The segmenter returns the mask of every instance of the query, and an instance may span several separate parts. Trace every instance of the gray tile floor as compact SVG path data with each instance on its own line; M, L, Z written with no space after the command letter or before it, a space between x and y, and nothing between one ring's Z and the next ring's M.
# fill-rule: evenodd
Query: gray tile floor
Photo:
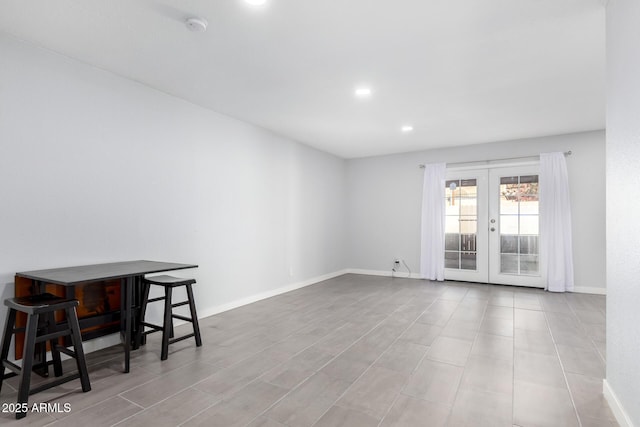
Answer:
M500 286L453 283L439 284L423 281L355 275L347 275L204 319L201 323L204 345L197 349L191 340L172 345L168 361L160 362L159 334L150 335L148 345L133 353L131 374L121 374L121 349L117 346L88 355L93 391L82 394L74 382L31 396L31 402L70 404L71 411L32 413L17 423L9 413L0 414L1 425L122 426L323 426L601 426L617 425L602 395L602 380L605 373L605 297L580 294L552 294L537 290ZM11 379L0 395L1 403L15 402L15 383Z

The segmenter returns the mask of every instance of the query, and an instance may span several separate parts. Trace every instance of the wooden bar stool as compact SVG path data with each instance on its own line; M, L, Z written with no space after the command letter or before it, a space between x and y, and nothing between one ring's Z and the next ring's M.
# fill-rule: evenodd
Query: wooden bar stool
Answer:
M10 298L3 301L9 309L6 320L0 353L0 360L2 371L0 377L0 389L5 378L18 375L19 381L17 408L27 409L29 395L48 389L79 378L84 392L91 390L76 310L79 300L62 298L46 293L32 296ZM52 362L56 379L49 381L31 389L30 384L32 370L34 366L34 355L36 343L49 342L53 361L49 362L43 361L45 368ZM8 355L12 336L16 333L25 331L25 337L23 349L22 367L8 360ZM61 352L70 356L76 360L78 372L62 377ZM26 328L15 328L17 311L27 314ZM66 316L66 324L56 324L54 313L64 309ZM70 336L74 351L58 343L58 338ZM16 413L17 419L25 417L27 412L22 410ZM5 375L5 368L13 371Z
M138 329L135 342L135 348L139 347L145 336L151 333L162 331L162 341L161 360L166 360L168 357L168 345L194 336L197 348L202 345L192 286L196 281L192 279L179 278L167 275L161 275L143 279L143 294L141 303ZM145 318L147 303L165 301L164 308L163 325L161 326L145 322ZM177 338L173 338L173 318L193 323L193 333L188 334ZM178 303L172 303L172 293L173 289L181 286L185 286L187 294L187 301L183 301ZM149 293L151 285L155 285L164 287L165 295L160 297L149 299ZM191 318L177 314L173 314L173 308L189 304ZM152 329L148 331L144 331L145 326Z

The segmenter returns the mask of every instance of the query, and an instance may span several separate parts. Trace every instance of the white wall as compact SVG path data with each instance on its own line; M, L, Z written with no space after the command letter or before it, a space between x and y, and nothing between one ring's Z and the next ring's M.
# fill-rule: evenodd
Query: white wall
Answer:
M218 307L341 270L346 267L344 252L344 160L310 148L106 72L16 40L0 33L0 298L13 296L13 274L18 271L136 259L197 263L201 268L181 273L197 277L196 293L200 314L210 313Z
M640 248L640 172L640 43L640 2L633 0L610 0L607 7L607 129L606 153L607 161L607 348L606 356L607 366L605 392L609 391L609 402L619 416L626 412L627 424L640 426Z
M414 273L419 271L421 194L423 170L418 168L419 164L431 162L464 162L500 158L537 155L542 152L573 150L573 155L567 158L570 181L573 216L575 279L576 287L584 291L603 292L605 285L605 193L604 131L598 131L531 139L476 145L403 154L349 160L347 172L348 192L347 224L349 248L349 267L357 269L387 271L391 269L394 258L404 258Z

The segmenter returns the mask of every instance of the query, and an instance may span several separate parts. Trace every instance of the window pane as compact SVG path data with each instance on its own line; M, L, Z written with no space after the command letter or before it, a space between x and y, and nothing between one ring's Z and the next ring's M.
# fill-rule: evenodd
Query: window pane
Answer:
M454 197L455 198L448 197L445 201L445 215L450 216L456 216L460 215L460 200L459 200Z
M509 177L501 177L500 179L500 183L501 185L508 184L518 184L518 176L513 176Z
M500 214L519 214L518 197L518 184L500 184Z
M520 255L520 270L522 274L534 275L538 273L539 269L538 256L536 255Z
M520 254L538 254L538 236L520 236Z
M533 200L533 199L529 200L521 200L520 205L520 214L527 215L535 215L539 214L539 203L537 199Z
M537 174L532 176L520 176L520 214L539 214L538 206L539 194L538 178Z
M464 216L466 217L460 217L459 221L460 227L460 232L463 234L475 234L477 231L477 219L474 215L474 217Z
M445 236L445 250L449 250L456 251L460 250L459 244L460 240L460 235L456 233L446 233Z
M470 179L466 180L461 180L459 192L460 192L460 215L473 216L477 215L477 188L475 179Z
M471 197L465 198L464 196L460 201L460 206L459 211L462 216L477 216L477 199L475 194Z
M538 183L538 175L532 175L528 176L520 176L519 179L520 183Z
M448 268L459 269L459 252L445 252L445 268Z
M525 235L539 235L539 217L536 215L521 215L520 218L520 233L518 234Z
M501 270L500 268L501 273L518 274L518 255L502 254L501 257Z
M445 233L453 233L458 234L460 230L460 226L459 217L457 216L446 216L445 219Z
M463 252L462 254L461 252L461 269L466 270L476 270L476 253L467 252Z
M476 251L476 234L461 234L461 245L460 250L465 251Z
M519 235L518 222L518 215L500 215L500 234L513 235Z
M445 184L445 205L446 215L459 215L460 205L459 199L460 197L460 180L448 180Z
M511 235L501 235L501 245L500 252L504 254L505 253L510 253L514 254L518 253L517 240L517 236Z

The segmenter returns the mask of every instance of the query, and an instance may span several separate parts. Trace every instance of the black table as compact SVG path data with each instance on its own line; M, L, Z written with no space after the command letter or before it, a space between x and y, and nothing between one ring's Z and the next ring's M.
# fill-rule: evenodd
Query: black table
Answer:
M50 269L16 273L16 278L30 279L34 293L42 293L46 284L62 285L72 289L77 285L108 280L121 279L121 304L120 311L121 333L124 343L124 372L130 372L130 355L134 320L132 316L135 284L139 282L146 274L193 268L197 268L197 265L141 260Z

